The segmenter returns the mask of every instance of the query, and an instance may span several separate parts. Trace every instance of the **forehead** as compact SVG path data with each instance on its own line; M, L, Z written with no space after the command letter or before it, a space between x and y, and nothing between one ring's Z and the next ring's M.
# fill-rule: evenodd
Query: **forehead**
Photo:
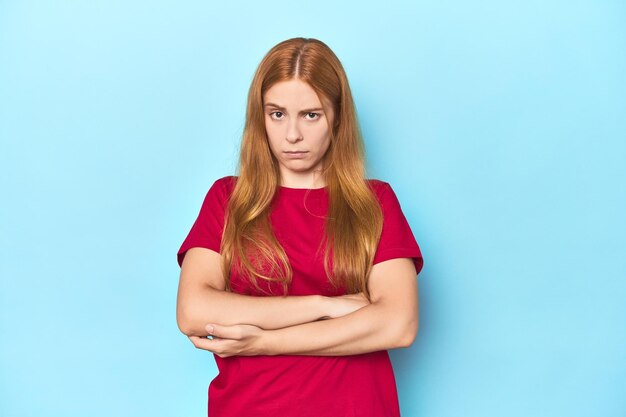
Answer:
M278 82L266 91L263 97L263 104L272 103L281 107L290 108L323 107L320 99L311 86L306 82L296 79Z

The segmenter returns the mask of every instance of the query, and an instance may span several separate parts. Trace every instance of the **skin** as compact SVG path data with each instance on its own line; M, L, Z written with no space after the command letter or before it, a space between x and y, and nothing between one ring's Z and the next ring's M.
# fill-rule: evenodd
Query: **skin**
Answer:
M245 324L225 325L210 322L205 329L212 339L200 336L188 336L196 348L209 351L221 357L267 355L308 355L331 356L354 355L376 351L409 347L415 339L418 329L418 290L415 267L409 258L397 258L375 264L369 278L373 302L348 314L332 319L315 321L273 330L266 330L254 325Z
M328 311L323 319L282 327L262 328L256 325L243 323L225 325L221 323L207 323L202 334L186 332L194 347L212 352L221 357L288 354L295 355L350 355L410 346L416 337L418 326L418 292L415 267L409 258L398 258L374 264L368 280L373 303L368 302L362 293L335 297L319 297L321 311ZM278 162L281 175L281 185L293 188L319 188L326 185L320 173L324 156L330 144L330 129L334 116L331 104L324 100L327 112L323 110L320 99L312 88L303 81L295 79L274 84L264 95L264 106L266 131L270 148ZM191 248L185 259L196 257L193 268L199 268L201 264L218 264L220 255L204 248ZM284 151L307 151L302 159L289 158ZM223 277L213 274L214 288L224 288ZM234 300L242 297L235 294L228 294ZM205 262L200 262L202 256Z
M266 131L270 148L279 163L282 185L293 188L319 188L326 185L320 173L323 165L322 159L327 151L330 144L330 127L333 121L334 115L331 104L324 99L328 113L325 112L319 97L309 84L298 79L275 83L264 95L264 107ZM285 152L302 150L307 151L303 158L299 159L289 158Z

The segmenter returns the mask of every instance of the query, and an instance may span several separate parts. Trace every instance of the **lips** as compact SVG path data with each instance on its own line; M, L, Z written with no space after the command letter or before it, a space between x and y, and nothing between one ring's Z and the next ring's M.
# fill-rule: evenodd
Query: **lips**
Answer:
M285 156L284 157L292 160L295 159L306 159L306 155L309 151L284 151Z

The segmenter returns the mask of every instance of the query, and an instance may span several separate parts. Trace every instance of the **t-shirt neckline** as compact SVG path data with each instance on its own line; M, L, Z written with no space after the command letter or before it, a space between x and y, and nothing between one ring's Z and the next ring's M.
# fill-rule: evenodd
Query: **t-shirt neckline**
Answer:
M323 195L327 193L328 187L326 186L319 188L295 188L279 185L278 187L280 194L284 195L295 196L300 196L309 195L318 196Z

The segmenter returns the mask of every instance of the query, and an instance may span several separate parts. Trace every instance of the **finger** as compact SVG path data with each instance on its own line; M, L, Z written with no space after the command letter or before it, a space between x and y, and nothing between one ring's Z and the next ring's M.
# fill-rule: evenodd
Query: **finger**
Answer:
M205 328L209 335L214 336L221 338L228 339L242 339L242 333L241 326L237 325L227 326L215 324L206 324Z
M222 358L231 357L234 353L233 346L229 345L233 343L231 340L218 338L208 339L203 337L191 336L189 337L196 348L209 351Z
M196 348L206 350L211 352L216 353L220 351L221 345L219 338L211 339L206 338L197 336L189 336L189 338Z

